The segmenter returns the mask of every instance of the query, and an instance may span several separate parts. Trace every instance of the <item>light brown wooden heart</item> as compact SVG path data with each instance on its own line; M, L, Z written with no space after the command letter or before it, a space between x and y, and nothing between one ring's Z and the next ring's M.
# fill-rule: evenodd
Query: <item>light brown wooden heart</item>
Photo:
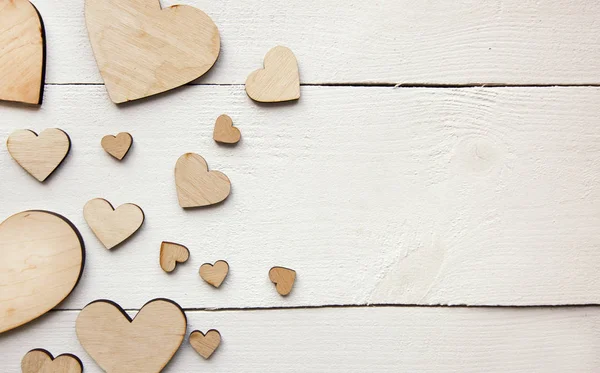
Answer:
M240 141L241 135L239 129L234 126L231 118L227 115L223 114L217 118L214 129L213 134L213 139L217 142L229 144L234 144Z
M76 333L80 343L86 351L106 373L158 373L167 365L182 343L186 332L187 322L185 314L179 305L172 301L164 299L158 299L147 302L132 320L123 309L113 302L101 300L90 303L79 314L76 321Z
M1 0L0 6L0 100L20 102L31 104L41 104L42 98L45 63L45 35L42 20L36 8L28 0Z
M215 351L221 343L221 336L219 332L215 329L211 329L205 334L198 330L192 332L189 337L189 342L196 352L201 355L204 359L208 359Z
M84 244L76 227L65 218L55 213L44 211L24 211L10 217L0 224L0 333L22 325L42 315L57 305L69 295L78 282L84 266Z
M107 153L118 160L122 160L126 156L129 151L133 141L132 136L126 132L122 132L116 135L118 136L108 135L104 136L101 141L101 145Z
M161 245L160 254L160 260L159 260L161 268L166 272L172 272L176 267L177 263L185 263L189 258L189 250L185 246L171 242L162 241Z
M71 354L66 354L60 355L55 358L48 351L41 349L36 349L28 352L22 359L21 364L22 373L81 373L83 370L83 366L79 358Z
M300 84L298 67L296 57L290 49L282 46L277 46L269 51L265 57L264 62L264 68L255 71L248 76L245 86L248 96L252 99L259 102L282 102L300 99Z
M226 175L218 171L208 171L208 166L204 158L197 154L193 153L186 153L179 158L175 167L175 179L179 203L181 207L186 208L206 206L218 203L224 200L229 196L231 188L230 181Z
M161 10L160 0L85 0L85 16L88 33L97 63L112 102L119 103L135 100L157 94L178 87L194 80L206 73L217 60L220 50L220 38L218 29L210 17L197 8L185 5L176 5Z
M199 273L203 280L208 283L217 288L219 288L225 279L228 274L229 266L227 262L222 260L218 260L214 265L207 263L203 264L200 268Z
M111 249L125 241L139 229L144 221L144 214L141 208L134 204L124 204L115 209L106 199L97 198L88 201L84 207L84 218L96 236L107 249Z
M28 130L17 130L10 135L7 141L7 147L10 154L20 166L39 181L42 182L46 180L64 160L69 153L71 145L69 137L64 131L54 128L44 130L39 136L35 132Z
M296 276L296 271L288 268L280 267L272 267L269 272L269 277L272 282L276 285L276 289L279 294L284 296L290 293L294 284Z

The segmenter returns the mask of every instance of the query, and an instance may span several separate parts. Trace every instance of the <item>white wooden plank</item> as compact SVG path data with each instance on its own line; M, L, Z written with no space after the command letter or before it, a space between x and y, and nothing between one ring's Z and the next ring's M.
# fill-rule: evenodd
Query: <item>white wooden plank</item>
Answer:
M105 99L103 86L49 86L46 106L30 110L11 105L4 107L0 122L0 138L5 140L14 129L58 127L70 133L73 151L46 184L40 184L14 162L3 145L0 149L0 193L3 197L0 220L25 209L47 209L69 217L82 232L87 248L87 262L82 281L62 308L80 308L95 298L110 298L130 309L152 297L176 297L184 307L254 307L368 303L514 305L599 303L600 231L600 124L600 88L543 88L401 89L385 88L303 87L303 98L298 103L273 107L252 104L240 86L191 86L162 98L118 108ZM232 194L221 206L189 211L179 208L174 182L174 165L180 155L190 150L205 156L210 168L225 172L232 182ZM125 245L112 251L104 249L84 221L82 210L88 200L102 196L117 205L130 202L142 206L147 218L140 231ZM189 246L191 259L169 276L159 267L159 246L164 239ZM217 146L212 139L213 122L222 113L229 114L243 134L237 148ZM122 164L116 161L99 146L102 136L128 130L134 137L133 149ZM279 297L268 278L268 269L279 264L298 271L296 286L288 298ZM206 285L197 274L201 263L228 260L231 273L219 290Z
M186 340L164 372L347 372L389 372L540 373L595 372L600 364L597 352L600 347L600 311L596 308L540 309L460 309L438 308L357 308L351 309L278 310L262 311L208 312L187 312L188 330L217 328L220 332L224 341L209 361L205 361L193 350ZM32 348L45 348L56 354L67 352L75 353L83 360L85 373L97 373L102 372L83 350L77 340L74 328L77 311L52 312L37 322L0 336L0 353L4 372L20 372L19 363L23 355Z
M456 1L434 0L425 1L397 0L372 1L352 0L343 2L312 0L292 0L267 3L261 0L185 0L162 0L163 6L183 3L199 7L213 18L220 30L222 41L222 54L213 71L199 81L203 83L243 83L250 72L260 67L265 53L274 46L280 44L290 47L299 59L302 83L378 82L416 84L600 84L600 46L598 42L600 1L548 0L466 0ZM78 82L102 82L93 58L85 26L82 0L33 0L43 16L47 33L48 57L47 83Z

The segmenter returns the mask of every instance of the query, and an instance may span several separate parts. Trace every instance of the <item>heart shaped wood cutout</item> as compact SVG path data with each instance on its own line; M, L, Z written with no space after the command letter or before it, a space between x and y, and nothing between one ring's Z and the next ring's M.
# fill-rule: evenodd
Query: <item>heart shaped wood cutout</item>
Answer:
M229 144L233 144L238 143L241 137L241 134L238 128L234 127L232 120L228 115L223 114L217 118L215 125L213 134L213 138L216 142Z
M124 204L115 209L106 199L97 198L88 201L84 207L84 218L96 236L107 249L111 249L125 241L139 229L144 221L144 214L141 208L134 204Z
M162 241L160 251L160 265L163 270L168 273L172 272L176 267L177 263L185 263L189 258L189 250L185 246L171 242Z
M276 289L279 294L284 296L288 295L291 291L295 281L296 275L296 271L288 268L280 267L273 267L269 272L269 277L272 282L276 285Z
M101 141L101 145L107 153L118 160L122 160L126 156L129 151L133 141L132 137L129 133L125 132L120 132L117 136L109 135L104 136Z
M185 314L179 305L172 301L164 299L158 299L147 302L132 320L121 307L112 302L104 300L95 301L86 306L80 313L76 321L76 333L80 343L87 352L106 373L158 373L165 367L179 348L185 337L187 322Z
M28 130L17 130L10 135L7 141L7 147L10 154L20 166L39 181L42 182L46 180L63 161L69 153L71 144L69 137L64 131L54 128L44 130L39 136L35 132Z
M248 76L245 86L248 96L252 99L259 102L282 102L300 99L300 84L298 67L296 57L290 49L282 46L277 46L269 51L265 57L264 62L264 69L260 69L255 71Z
M22 359L21 364L22 373L81 373L83 370L83 366L79 358L71 354L66 354L60 355L55 358L48 351L41 349L36 349L28 352Z
M218 171L208 171L208 166L204 158L197 154L193 153L186 153L179 158L175 167L175 179L179 203L181 207L186 208L206 206L218 203L224 200L229 196L231 188L230 181L226 175Z
M76 227L64 217L48 211L24 211L8 218L0 224L0 316L0 333L22 325L42 315L57 305L69 295L78 282L84 266L84 244Z
M211 329L205 334L198 330L193 331L190 335L189 342L196 352L201 355L204 359L208 359L215 351L221 343L221 336L219 332L215 329Z
M229 270L229 266L227 262L222 260L218 260L214 265L207 263L203 264L200 268L199 273L203 280L208 283L217 288L219 288L225 279L227 275Z
M36 8L27 0L0 1L0 75L2 83L0 85L0 100L20 102L31 104L41 104L43 90L45 67L45 34L42 20Z
M190 82L206 73L216 63L220 50L220 38L218 30L211 18L200 10L190 6L178 5L162 9L159 0L85 0L85 16L89 36L96 60L110 97L113 102L118 103L135 100L167 91Z

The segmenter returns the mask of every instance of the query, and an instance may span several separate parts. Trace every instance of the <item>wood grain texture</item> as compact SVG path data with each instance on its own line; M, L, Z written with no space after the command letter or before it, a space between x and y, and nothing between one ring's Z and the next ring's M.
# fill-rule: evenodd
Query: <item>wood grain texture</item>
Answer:
M159 260L160 267L166 272L169 273L175 270L178 263L185 263L189 258L190 253L186 246L175 243L162 241L160 249Z
M378 373L399 372L436 373L572 373L595 372L600 364L600 311L599 307L552 309L527 308L521 309L383 307L378 308L273 310L266 311L186 312L190 330L217 328L223 336L223 341L215 354L207 361L201 358L186 341L163 372L167 373L196 372L290 372ZM74 326L78 311L52 312L46 320L15 331L7 338L0 336L0 352L6 372L18 372L20 358L32 345L32 340L53 350L69 350L82 358L86 373L102 373L76 340Z
M275 286L278 293L283 296L287 296L292 290L296 277L296 271L288 268L280 267L274 267L269 270L269 278Z
M105 151L113 157L118 160L122 160L128 153L131 147L133 142L133 138L129 133L125 132L121 132L116 135L107 135L103 137L101 141L101 145Z
M108 200L100 198L96 198L87 202L83 209L83 214L86 221L90 228L99 240L107 249L111 249L124 242L142 226L145 217L141 208L134 204L128 203L119 206L115 209Z
M229 266L227 262L222 260L214 262L214 265L209 263L205 263L199 268L199 273L203 280L216 288L219 288L227 276L229 271Z
M294 54L288 47L278 46L271 49L266 55L264 61L264 67L251 73L246 80L245 87L247 93L249 97L256 101L270 103L296 100L300 98L300 80L297 60Z
M197 330L192 332L189 337L189 342L196 352L200 355L205 359L209 359L221 343L221 335L217 330L211 329L206 334L202 332Z
M35 349L28 352L23 358L21 362L21 373L82 373L83 367L79 358L71 354L63 354L55 358L48 351L41 349Z
M597 19L600 9L600 2L563 0L501 0L425 1L399 0L374 3L362 0L347 0L341 8L338 3L315 0L292 0L265 5L261 0L235 1L185 0L185 4L202 9L218 25L222 39L222 53L216 66L198 82L203 83L244 83L249 73L260 67L266 52L275 45L282 44L293 50L299 61L302 83L342 83L447 84L600 84L600 44L597 39L600 29ZM102 83L92 52L83 18L81 0L34 0L44 18L48 36L48 83ZM164 7L181 4L182 0L161 0Z
M177 299L184 307L253 307L390 303L407 304L538 305L600 303L598 269L600 265L600 165L596 159L600 151L600 89L591 87L434 89L410 88L303 87L303 100L275 108L251 104L242 86L191 86L155 100L118 108L107 100L102 86L47 86L45 103L38 112L6 107L0 119L0 139L10 135L10 123L27 122L33 129L57 122L70 134L75 145L60 176L47 186L23 177L4 147L0 147L1 195L11 196L3 200L2 211L38 208L60 211L81 228L86 225L80 209L90 199L101 195L112 201L134 201L143 207L148 220L119 253L107 252L89 229L80 229L87 244L89 262L80 285L60 308L81 308L94 299L109 296L124 307L133 309L153 297ZM179 207L172 167L184 151L196 151L207 158L211 170L220 170L230 177L234 186L228 199L214 208L187 210ZM136 155L118 167L98 146L99 137L127 129L136 130ZM192 254L184 270L167 277L157 263L156 248L164 240L186 243ZM232 148L218 146L212 139L214 117L226 111L244 124L244 141ZM201 264L225 257L232 269L222 290L203 285L197 271ZM277 294L267 276L269 268L280 263L299 273L292 293L286 299ZM182 287L187 295L180 299Z
M200 155L193 153L187 153L179 157L175 166L175 182L179 205L184 208L190 208L207 206L220 203L228 197L231 191L231 183L228 177L222 172L208 169L207 161Z
M213 138L216 142L228 144L234 144L240 141L241 135L240 131L237 127L233 126L232 119L228 115L224 114L218 117L215 123L213 134Z

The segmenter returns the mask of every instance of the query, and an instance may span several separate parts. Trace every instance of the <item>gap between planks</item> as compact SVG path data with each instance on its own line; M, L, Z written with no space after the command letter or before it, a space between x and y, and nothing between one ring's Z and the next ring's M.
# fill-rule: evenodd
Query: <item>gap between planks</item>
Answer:
M565 87L600 87L600 84L595 84L591 83L587 84L511 84L489 83L448 84L430 83L371 83L347 82L345 83L301 83L300 86L313 87L356 87L379 88L385 87L396 88L444 88L448 89L457 88L542 88ZM104 83L45 83L45 86L104 86ZM183 86L238 86L242 87L246 84L228 83L221 84L213 83L190 83Z

